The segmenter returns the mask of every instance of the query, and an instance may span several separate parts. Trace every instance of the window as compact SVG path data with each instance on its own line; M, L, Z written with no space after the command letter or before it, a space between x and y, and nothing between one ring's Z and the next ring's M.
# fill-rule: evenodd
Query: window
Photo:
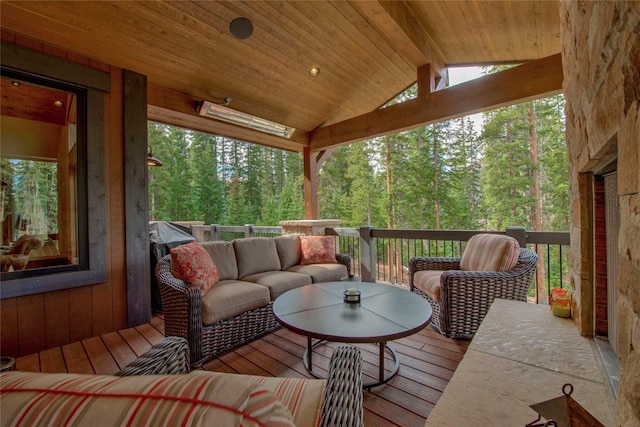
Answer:
M104 172L104 145L105 97L110 90L110 77L107 73L2 42L1 73L1 132L0 169L2 181L1 232L2 271L0 275L0 299L100 283L106 280L105 256L106 244Z
M0 210L2 245L2 273L17 273L12 276L27 276L49 272L50 267L63 267L67 270L78 270L82 265L79 238L79 222L84 218L78 216L78 192L84 186L78 178L79 156L85 153L83 137L78 138L78 128L84 129L86 90L5 70L1 79L2 95L8 101L2 103L2 150L0 154L2 186L2 203Z

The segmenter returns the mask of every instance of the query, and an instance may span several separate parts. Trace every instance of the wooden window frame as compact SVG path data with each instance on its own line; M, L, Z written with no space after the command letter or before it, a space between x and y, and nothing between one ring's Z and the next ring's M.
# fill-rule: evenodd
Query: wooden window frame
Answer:
M81 263L79 270L73 271L65 271L65 267L48 269L41 275L32 275L13 278L14 274L3 275L0 291L0 299L17 297L101 283L107 281L106 260L106 212L105 169L104 165L105 153L105 99L111 89L111 81L108 73L4 42L1 44L2 54L0 61L3 68L17 72L77 86L86 91L86 127L82 136L79 128L78 138L85 138L86 155L78 157L78 163L84 163L84 177L79 174L77 179L84 180L84 191L79 191L77 211L79 215L85 215L85 221L79 221L78 233L79 241L85 240L86 244L80 244L79 250L86 261ZM80 239L82 233L86 233L87 239Z

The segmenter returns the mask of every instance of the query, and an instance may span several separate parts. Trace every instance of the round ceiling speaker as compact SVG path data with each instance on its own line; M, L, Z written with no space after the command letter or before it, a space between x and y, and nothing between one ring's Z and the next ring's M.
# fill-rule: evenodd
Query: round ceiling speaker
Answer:
M253 32L253 25L249 19L242 17L240 17L233 20L230 24L230 33L236 38L241 40L249 38Z

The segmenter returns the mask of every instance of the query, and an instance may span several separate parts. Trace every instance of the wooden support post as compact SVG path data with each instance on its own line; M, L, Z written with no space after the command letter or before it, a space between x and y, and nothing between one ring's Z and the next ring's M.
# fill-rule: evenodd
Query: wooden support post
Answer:
M361 275L363 281L368 282L375 282L376 278L375 269L376 262L375 255L375 243L371 236L371 230L374 228L370 226L362 226L359 230L360 235L359 242L360 249Z
M317 184L318 161L316 155L310 151L312 150L308 146L303 149L304 169L304 188L305 210L305 219L319 219L319 206L317 194L318 182Z
M148 168L146 164L147 142L147 108L146 95L147 77L129 70L123 70L124 95L123 113L124 127L124 168L125 190L126 260L127 324L131 327L147 323L151 318L150 254L148 223ZM93 187L88 191L96 191Z
M511 226L507 228L505 234L508 236L515 238L518 242L521 248L526 248L527 240L526 228L519 226Z
M220 232L218 224L211 224L210 227L210 241L217 241L221 240Z
M426 97L436 90L436 86L435 75L434 71L430 64L426 64L426 65L419 67L417 71L418 98Z

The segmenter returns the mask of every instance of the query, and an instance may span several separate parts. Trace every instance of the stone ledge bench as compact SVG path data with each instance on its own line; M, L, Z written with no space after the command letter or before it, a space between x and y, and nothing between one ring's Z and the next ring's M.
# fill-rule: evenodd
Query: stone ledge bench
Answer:
M537 418L538 414L528 406L561 396L563 383L571 383L575 389L571 397L606 426L615 426L615 406L614 397L593 339L580 336L572 319L565 319L553 316L548 306L500 299L496 299L474 337L463 359L441 397L427 419L425 425L434 427L484 425L524 426Z

